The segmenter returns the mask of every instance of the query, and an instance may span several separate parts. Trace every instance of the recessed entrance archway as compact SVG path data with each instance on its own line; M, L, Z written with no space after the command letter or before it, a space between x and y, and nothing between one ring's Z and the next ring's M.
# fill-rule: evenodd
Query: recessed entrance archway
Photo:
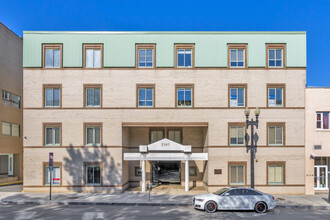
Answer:
M124 160L129 161L141 161L142 165L142 192L146 191L145 190L146 180L146 161L185 161L185 191L189 191L189 160L208 160L208 153L191 153L191 145L182 145L170 140L165 138L149 145L139 145L139 153L124 153Z

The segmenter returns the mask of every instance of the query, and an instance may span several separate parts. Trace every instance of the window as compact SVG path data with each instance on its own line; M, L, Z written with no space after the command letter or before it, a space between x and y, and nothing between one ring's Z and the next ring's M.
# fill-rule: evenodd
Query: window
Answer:
M46 68L60 68L62 65L62 45L60 44L51 44L47 45L43 45L43 56L44 65L42 65Z
M189 44L185 45L186 44L178 45L176 43L175 47L176 55L176 67L179 68L192 68L194 65L194 45Z
M2 135L7 136L21 137L20 136L20 125L12 123L2 122Z
M283 88L268 88L268 107L283 107Z
M94 163L96 164L90 163L92 164L86 164L85 167L86 185L101 185L101 168L100 164Z
M45 185L49 185L51 181L50 180L52 176L52 186L60 186L61 184L61 166L55 166L55 164L54 163L53 170L52 174L51 176L51 171L49 169L49 165L45 166Z
M267 84L267 96L268 98L267 103L267 107L285 107L285 84Z
M285 127L284 123L270 123L272 124L267 123L268 125L268 145L284 145L284 127Z
M85 99L85 107L100 107L103 105L101 104L102 98L102 85L84 85L85 95L84 93Z
M176 85L176 107L193 107L193 85Z
M232 107L245 107L246 103L247 94L246 93L247 84L230 84L229 87L230 94L229 95L229 106Z
M141 68L154 68L155 66L154 61L155 63L155 49L156 45L154 44L137 44L136 47L136 53L137 51L136 58L136 67Z
M328 130L329 128L329 112L317 112L316 115L316 128L320 130Z
M189 176L197 176L197 171L196 167L189 167Z
M90 146L101 146L101 125L85 125L86 130L85 145Z
M246 162L229 162L229 184L232 185L245 185L246 173Z
M60 141L61 137L60 130L60 126L58 125L45 125L45 146L60 146Z
M228 55L229 53L228 60L228 67L233 68L245 68L246 66L246 60L247 44L228 44Z
M164 139L164 130L160 129L158 130L150 130L150 143L153 143L158 141Z
M101 44L85 44L83 45L84 51L84 67L87 68L101 68L102 66L102 61L103 45Z
M229 142L231 146L240 145L244 145L245 143L244 139L245 135L245 127L244 123L229 123L229 136L230 142Z
M61 106L61 85L44 85L44 107L51 108L60 108Z
M285 45L283 44L280 44L276 45L267 45L267 67L270 68L281 68L285 67Z
M181 140L182 136L181 137L182 130L180 129L170 129L172 130L168 130L168 139L180 144L181 144L182 140L181 142L182 138Z
M267 165L268 185L284 185L285 183L284 179L285 175L285 162L267 162Z
M16 108L20 108L20 105L21 97L11 93L4 90L2 90L2 103L5 105L11 106Z
M155 85L137 85L137 89L138 97L137 107L154 107L154 89Z

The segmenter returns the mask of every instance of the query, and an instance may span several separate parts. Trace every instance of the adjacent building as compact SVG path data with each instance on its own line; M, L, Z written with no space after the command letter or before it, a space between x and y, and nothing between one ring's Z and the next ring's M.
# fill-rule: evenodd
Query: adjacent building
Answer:
M306 166L306 194L313 194L316 192L327 190L330 188L329 182L330 172L330 134L329 121L330 107L329 103L330 95L330 88L314 87L308 87L306 90L306 140L306 152L305 156Z
M54 152L54 191L103 192L123 191L129 187L140 186L146 182L179 184L191 187L200 186L211 192L225 186L250 186L250 155L246 151L244 135L246 131L244 109L249 106L252 113L258 106L261 110L258 132L259 138L255 164L255 187L265 192L280 194L304 194L306 190L305 180L305 103L306 67L306 32L52 32L24 31L24 92L24 191L47 191L50 180L48 157L50 152Z
M23 147L22 134L23 112L22 107L23 85L22 52L23 46L22 39L0 22L0 88L1 92L0 107L0 124L1 122L0 131L0 184L4 183L21 181L23 178Z

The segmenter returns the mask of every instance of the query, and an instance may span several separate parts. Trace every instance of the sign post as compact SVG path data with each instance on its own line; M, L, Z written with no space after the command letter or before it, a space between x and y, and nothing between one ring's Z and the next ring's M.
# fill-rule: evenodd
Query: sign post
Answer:
M50 197L49 197L51 201L51 192L52 180L53 176L52 178L53 174L52 176L53 172L53 153L51 153L53 152L49 153L49 166L50 180Z

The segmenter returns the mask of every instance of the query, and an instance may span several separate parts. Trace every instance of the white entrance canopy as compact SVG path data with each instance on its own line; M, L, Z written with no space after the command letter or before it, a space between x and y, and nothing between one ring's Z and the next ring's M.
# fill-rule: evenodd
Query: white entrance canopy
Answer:
M145 192L146 177L145 162L146 160L159 161L178 161L185 160L185 191L189 191L189 160L208 160L208 153L191 153L191 145L182 145L170 140L165 138L149 145L139 145L139 153L124 153L124 160L129 161L142 161L142 191Z

